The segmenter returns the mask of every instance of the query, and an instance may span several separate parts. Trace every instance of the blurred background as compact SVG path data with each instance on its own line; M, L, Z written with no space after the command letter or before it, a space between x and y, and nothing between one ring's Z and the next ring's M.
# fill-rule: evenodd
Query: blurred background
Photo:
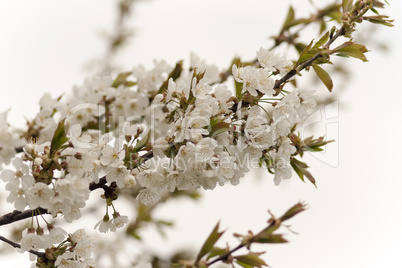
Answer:
M345 59L351 80L335 79L333 92L338 100L317 113L306 128L312 128L318 134L337 140L321 154L306 155L305 159L317 181L317 187L299 180L296 175L278 187L274 187L272 175L263 170L252 172L236 187L228 186L202 192L203 197L199 202L177 199L162 206L154 212L161 218L175 221L175 226L167 231L167 237L163 238L155 231L144 229L142 234L146 251L167 256L181 248L198 250L218 220L227 231L220 244L237 244L231 233L245 233L250 229L258 232L269 218L268 209L278 216L298 201L305 201L310 208L290 221L296 235L285 229L287 244L265 246L257 249L266 251L265 260L270 266L276 268L299 267L320 268L351 267L355 268L402 267L400 256L402 249L402 216L399 210L402 204L402 178L400 167L402 145L399 140L402 110L402 91L398 81L401 60L402 34L399 19L402 9L402 1L388 0L389 4L384 12L395 20L395 28L358 26L359 39L368 40L367 64L355 59ZM107 36L114 31L117 18L117 1L107 0L34 1L30 0L0 1L0 76L1 86L0 111L10 108L9 121L13 126L24 127L25 118L32 119L39 110L39 100L46 91L55 97L71 90L73 85L82 83L85 77L96 74L111 58L115 71L129 71L139 64L152 68L154 59L164 59L173 66L180 59L189 60L191 51L223 70L229 66L235 55L245 60L255 58L255 52L261 47L268 48L273 44L269 37L278 33L287 13L289 5L293 5L297 16L305 17L311 14L314 8L309 0L258 1L162 0L136 1L126 23L133 35L118 52L108 53ZM28 254L11 254L9 250L6 255L0 255L0 266L29 267ZM324 87L307 77L308 82L301 86L316 88L319 94L329 95ZM306 42L317 34L317 29L313 27L306 32ZM320 8L333 1L311 1ZM0 235L6 235L7 231L0 229ZM381 49L385 43L389 50ZM290 60L294 54L288 51ZM94 223L85 228L93 228Z

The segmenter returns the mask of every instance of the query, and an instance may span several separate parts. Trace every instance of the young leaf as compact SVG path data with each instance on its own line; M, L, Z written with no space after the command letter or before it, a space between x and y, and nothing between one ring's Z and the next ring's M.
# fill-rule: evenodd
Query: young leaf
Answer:
M344 12L349 12L353 4L353 0L343 0L342 3L342 7Z
M306 176L310 181L313 185L317 187L315 183L316 182L314 177L312 175L307 169L308 167L306 163L300 161L293 157L291 157L291 161L290 163L293 168L303 182L304 182L304 176Z
M292 6L290 6L289 9L287 16L283 25L282 30L285 30L291 27L292 23L294 19L294 10Z
M333 83L331 78L327 72L319 66L315 64L312 66L317 75L324 84L328 89L331 93L333 87Z
M268 266L265 262L265 261L258 257L262 254L260 253L248 253L250 254L235 256L234 258L238 264L243 266L244 267L257 267L261 268L263 266Z
M289 242L285 239L284 239L282 234L273 234L269 232L262 232L255 236L255 237L252 241L256 243L286 243Z
M234 81L235 84L236 98L241 99L241 96L243 88L243 83L240 83L235 80Z
M64 119L59 122L58 126L55 131L51 142L50 154L53 155L55 152L61 148L63 144L65 144L68 140L65 130L65 119Z
M298 202L300 203L298 203L286 211L284 215L279 218L281 222L285 221L293 217L301 212L303 212L307 208L305 204Z
M148 132L148 134L139 141L137 143L134 149L134 152L138 152L139 151L148 144L149 139L151 135L150 136L150 132Z
M297 165L291 161L291 163L290 163L292 167L296 173L303 182L305 182L304 179L304 177L303 170L300 169L298 165Z
M131 72L123 72L125 73L120 73L114 81L113 80L112 87L116 88L121 85L128 86L132 86L136 84L136 83L131 81L127 81L127 78L133 73Z
M368 52L368 50L364 45L356 44L351 42L347 42L342 45L334 49L334 51L338 52L343 55L345 55L359 59L363 61L364 62L368 61L364 54L364 53Z
M392 24L393 20L387 20L388 16L383 15L379 15L377 16L365 16L363 19L375 24L379 24L390 27L391 27L395 26Z
M316 43L313 47L314 48L319 48L325 44L329 39L329 31L325 33Z
M228 251L228 249L225 249L217 247L213 247L210 251L210 253L209 255L208 253L207 260L216 256L223 255L227 253Z
M313 44L313 39L308 46L304 48L304 49L300 55L299 60L298 58L297 64L299 64L305 61L314 56L314 54L310 53L309 53L311 48Z
M202 247L196 258L196 263L198 263L201 259L204 256L213 249L214 244L217 242L224 232L218 232L219 226L219 221L205 242Z

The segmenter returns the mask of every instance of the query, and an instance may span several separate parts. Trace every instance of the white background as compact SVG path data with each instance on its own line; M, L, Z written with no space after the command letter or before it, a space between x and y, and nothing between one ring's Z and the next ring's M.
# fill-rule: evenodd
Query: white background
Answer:
M353 76L352 82L335 81L334 92L341 91L338 117L326 120L316 126L325 133L325 126L328 126L328 135L338 134L336 143L317 159L307 155L306 159L317 180L318 189L308 183L303 183L296 177L278 187L273 186L272 176L262 170L244 178L238 187L229 186L206 192L201 203L171 202L158 212L161 218L178 220L174 231L170 232L167 241L154 234L143 234L150 239L147 249L165 254L184 246L197 250L219 219L223 228L229 227L227 234L235 232L245 233L249 229L259 231L268 218L267 209L278 215L301 199L308 203L310 209L290 221L296 235L284 229L291 244L265 246L258 250L267 250L266 259L268 264L275 268L299 267L318 268L349 268L402 267L400 256L402 249L402 217L400 211L402 203L402 178L400 169L402 94L399 84L402 40L399 18L402 8L400 1L390 0L386 13L396 19L396 27L390 29L383 27L378 32L364 31L362 36L389 44L390 50L386 54L369 45L368 63L362 63L357 60L345 60L350 66ZM57 96L71 89L72 85L81 83L85 76L92 74L83 68L88 62L101 56L105 48L99 33L104 29L110 29L115 16L114 1L85 0L55 1L0 1L0 111L12 108L8 119L14 126L24 126L24 116L32 118L38 110L38 101L45 91ZM150 67L153 59L166 59L172 66L178 59L189 59L190 50L222 68L226 68L235 54L249 60L261 46L268 47L273 43L266 38L279 32L290 2L296 6L297 15L308 15L312 10L308 0L290 1L236 1L153 0L138 3L130 23L135 29L135 36L118 59L122 70L129 70L140 63ZM27 255L0 256L0 265L13 264L17 267L27 267ZM228 235L222 238L222 242L229 241L234 245L234 240ZM318 86L320 94L326 90ZM320 6L329 1L320 1ZM0 229L0 235L7 234Z

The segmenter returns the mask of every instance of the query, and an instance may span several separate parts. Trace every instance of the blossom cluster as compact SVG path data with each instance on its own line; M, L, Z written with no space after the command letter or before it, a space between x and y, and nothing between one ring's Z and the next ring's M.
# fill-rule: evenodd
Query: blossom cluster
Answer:
M48 209L54 216L61 211L68 222L79 217L79 209L84 207L89 195L89 183L98 183L100 177L104 176L108 183L115 183L120 188L132 188L138 183L142 188L137 197L144 204L154 203L167 191L195 189L201 187L208 190L227 183L237 184L251 166L266 165L275 175L275 184L291 177L290 156L297 151L288 137L293 129L302 123L314 110L316 104L312 93L297 90L276 92L274 85L275 78L287 72L292 63L274 52L261 48L257 53L258 65L233 66L232 71L235 82L241 89L234 95L226 83L221 83L216 66L208 65L193 54L189 73L182 70L182 65L170 66L164 62L156 62L153 69L147 70L142 66L134 68L132 72L121 74L115 81L108 76L88 78L83 85L73 87L73 97L53 99L46 93L40 101L41 111L30 123L25 135L35 135L43 145L26 144L24 160L30 162L30 168L17 158L13 161L16 171L7 170L0 174L10 192L8 199L20 211L27 205L32 209L39 206ZM69 145L54 149L50 144L61 118L65 119ZM172 76L179 66L179 75ZM59 177L56 176L55 170L59 171Z
M44 208L55 217L60 213L68 223L78 219L90 195L90 185L99 184L101 178L106 180L108 189L103 196L107 208L112 207L114 211L111 220L107 210L102 220L94 226L102 232L114 231L128 223L128 218L119 214L111 203L118 198L114 189L133 189L140 204L151 204L157 202L165 193L177 190L210 189L229 183L235 185L253 167L265 166L274 176L275 185L291 177L292 171L290 159L297 149L288 136L314 111L316 104L313 93L296 89L292 91L279 91L275 88L275 79L287 72L292 63L274 52L261 48L257 53L258 63L244 66L233 64L232 73L236 87L236 94L231 90L228 83L221 80L217 67L206 63L193 54L188 73L184 70L181 62L172 67L162 61L156 62L153 69L147 70L142 66L134 68L132 72L123 73L113 80L110 76L94 77L86 80L83 85L74 87L72 96L53 99L46 93L40 101L41 109L38 115L29 123L24 137L35 137L36 143L27 143L23 149L24 153L11 161L15 169L5 169L0 176L10 193L7 199L18 210ZM31 234L27 234L23 239L32 246L23 246L25 250L38 247L33 245L38 242L42 248L50 248ZM61 265L68 260L77 260L78 256L66 250L64 261L57 261ZM8 131L3 122L0 131Z
M49 261L53 262L53 267L64 268L72 267L83 268L95 267L94 259L91 256L95 248L93 239L82 229L80 229L71 234L67 235L67 233L64 229L50 225L48 225L49 234L43 234L43 229L39 228L35 231L34 229L29 229L28 232L24 233L21 243L21 250L26 251L33 250L46 249L46 261L43 263L44 267L49 267ZM41 267L40 265L42 260L40 258L36 264L31 267Z

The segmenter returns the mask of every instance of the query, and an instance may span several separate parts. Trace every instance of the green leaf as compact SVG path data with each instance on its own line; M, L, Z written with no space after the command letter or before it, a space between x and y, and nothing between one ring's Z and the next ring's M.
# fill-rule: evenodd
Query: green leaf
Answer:
M377 16L365 16L363 19L375 24L378 24L390 27L391 27L395 26L392 24L393 20L387 20L388 16L383 15L379 15Z
M342 3L342 7L344 12L348 12L350 11L353 4L353 0L343 0Z
M236 94L236 98L241 99L241 96L243 88L243 83L240 83L235 80L234 79Z
M128 86L132 86L136 84L136 83L131 81L127 81L127 78L133 73L131 72L123 72L125 73L120 73L114 81L113 80L112 87L116 88L120 86L121 85Z
M318 152L323 151L323 149L319 147L306 147L307 151L314 152Z
M300 202L299 202L286 211L284 215L279 218L281 222L283 222L289 219L306 210L306 205Z
M320 34L324 32L327 28L327 27L326 23L324 19L322 19L320 23L320 32L319 30Z
M307 170L308 167L306 163L300 161L293 157L291 157L291 161L290 163L293 168L298 175L304 183L304 176L306 176L312 184L316 187L316 182L314 178L311 173Z
M304 170L304 174L315 187L317 187L316 185L316 181L314 177L312 175L308 170Z
M325 45L325 44L329 39L329 31L325 33L319 40L320 41L317 41L313 48L318 48L324 45Z
M262 232L255 236L255 237L253 240L253 242L258 243L286 243L289 242L285 239L284 239L282 234L274 234L267 232Z
M368 52L368 50L364 45L356 44L351 42L347 42L334 49L334 51L340 53L341 55L345 55L359 59L363 61L364 62L368 61L364 54L364 53Z
M292 160L291 163L290 163L292 167L296 173L303 182L305 182L304 177L303 171L299 168L299 166L294 163L293 162Z
M300 55L299 60L298 58L297 64L299 64L305 61L314 56L314 54L309 53L311 48L312 48L313 42L315 40L312 40L308 46L306 46Z
M147 145L150 137L151 132L149 130L147 134L145 137L144 137L139 141L137 143L134 149L134 152L138 152L144 147Z
M208 128L211 137L214 137L219 134L226 131L231 130L230 125L231 124L221 121L213 124L209 125Z
M283 25L282 30L285 30L291 27L292 21L293 23L294 17L295 15L294 10L292 6L290 6L288 12L287 16Z
M333 87L333 83L331 78L327 72L319 66L315 64L312 66L317 75L324 84L328 89L331 93Z
M229 251L226 249L225 249L217 247L213 247L210 251L210 254L208 254L207 259L207 260L216 256L220 256L225 254Z
M137 233L133 232L128 233L134 238L140 241L141 241L141 238Z
M307 46L305 44L301 43L296 43L294 46L298 53L300 54L304 51Z
M55 131L51 142L50 155L53 156L55 152L59 150L62 146L64 144L68 141L65 130L65 119L64 119L59 122L58 126Z
M374 13L378 15L379 15L379 12L374 8L369 9Z
M243 266L244 267L257 267L261 268L263 266L268 266L265 262L265 261L260 258L261 253L251 253L244 255L234 256L234 258L237 262L239 264Z
M214 244L217 242L224 232L220 232L218 231L219 227L219 221L203 245L200 251L197 256L196 261L197 264L201 259L204 256L213 249Z

